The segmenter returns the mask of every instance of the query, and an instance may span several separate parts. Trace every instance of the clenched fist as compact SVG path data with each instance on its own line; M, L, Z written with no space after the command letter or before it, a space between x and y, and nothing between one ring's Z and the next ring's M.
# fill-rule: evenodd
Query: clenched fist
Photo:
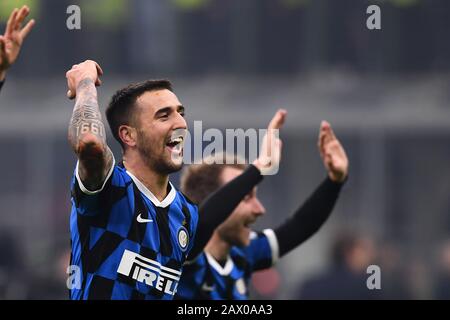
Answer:
M99 64L91 60L87 60L79 64L73 66L66 74L67 81L68 85L68 90L67 95L69 99L74 99L76 96L76 91L81 81L86 80L92 80L96 86L100 86L101 82L100 78L103 74L103 71L99 65Z

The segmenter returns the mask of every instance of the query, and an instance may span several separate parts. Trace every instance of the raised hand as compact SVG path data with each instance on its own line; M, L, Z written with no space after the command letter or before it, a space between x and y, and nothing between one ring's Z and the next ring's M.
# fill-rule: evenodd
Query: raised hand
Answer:
M70 99L74 99L76 96L77 89L81 81L86 80L91 80L96 86L100 86L101 82L100 78L103 74L103 71L99 65L99 64L91 60L87 60L79 64L73 66L66 74L67 81L68 87L67 97Z
M275 175L278 171L281 158L282 141L279 138L279 129L281 129L285 121L287 114L285 110L280 109L276 113L272 119L268 126L267 132L263 139L261 146L259 157L255 160L253 164L259 169L262 175Z
M35 20L30 20L22 29L22 25L25 19L29 15L30 9L26 6L24 6L20 9L15 9L11 14L7 23L5 34L0 37L0 80L4 79L7 69L16 61L21 49L23 42L35 24Z
M335 182L343 182L346 178L348 174L349 162L347 156L343 147L339 141L336 137L329 123L325 121L322 121L319 134L318 145L319 151L330 179Z

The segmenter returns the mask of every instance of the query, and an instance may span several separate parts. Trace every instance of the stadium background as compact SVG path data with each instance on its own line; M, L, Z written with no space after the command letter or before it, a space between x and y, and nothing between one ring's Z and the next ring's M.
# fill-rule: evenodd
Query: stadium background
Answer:
M1 31L13 5L29 4L37 24L25 44L19 60L10 72L0 97L0 169L0 299L67 299L64 270L69 242L69 181L76 161L67 142L67 128L73 104L65 99L65 72L75 63L88 58L98 61L106 72L99 96L103 110L113 92L128 83L149 78L171 78L178 95L187 108L187 121L203 120L203 128L262 128L277 108L282 107L289 111L287 124L282 133L285 148L280 174L266 179L260 188L260 196L268 212L256 227L274 227L285 220L323 178L324 172L316 147L316 138L321 119L330 121L345 147L351 163L350 179L330 220L315 237L280 261L276 269L257 276L252 298L296 299L305 282L320 271L332 270L330 249L342 233L366 239L355 259L381 265L383 290L388 297L433 299L450 269L447 240L450 234L450 172L449 168L450 108L449 82L450 78L450 2L446 0L313 0L95 0L27 0L1 0L0 5ZM366 27L366 7L376 3L382 8L382 31L369 31ZM66 28L66 7L77 3L82 9L82 31L71 31ZM120 157L118 145L110 138L116 157Z

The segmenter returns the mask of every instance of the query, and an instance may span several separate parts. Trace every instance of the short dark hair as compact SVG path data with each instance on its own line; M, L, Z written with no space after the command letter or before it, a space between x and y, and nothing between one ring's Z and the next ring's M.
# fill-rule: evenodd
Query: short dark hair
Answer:
M201 203L211 194L224 185L220 178L223 170L227 167L243 170L247 169L247 165L241 164L242 162L240 158L236 156L225 154L220 154L210 158L221 159L223 164L216 163L208 164L209 163L207 158L202 164L194 164L187 167L183 170L180 181L181 191L193 202L197 204Z
M124 88L119 90L113 95L109 104L106 110L106 116L112 133L114 137L123 147L123 143L120 138L118 130L121 125L130 125L134 121L133 112L135 105L137 99L146 92L168 89L167 90L173 92L172 83L168 80L147 80L145 81L131 84Z

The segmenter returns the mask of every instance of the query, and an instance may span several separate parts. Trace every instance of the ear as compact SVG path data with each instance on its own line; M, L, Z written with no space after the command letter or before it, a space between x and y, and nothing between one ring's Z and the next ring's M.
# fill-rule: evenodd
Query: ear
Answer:
M121 125L118 130L119 132L119 137L124 145L126 145L130 147L135 147L137 142L137 131L135 128L125 125Z

